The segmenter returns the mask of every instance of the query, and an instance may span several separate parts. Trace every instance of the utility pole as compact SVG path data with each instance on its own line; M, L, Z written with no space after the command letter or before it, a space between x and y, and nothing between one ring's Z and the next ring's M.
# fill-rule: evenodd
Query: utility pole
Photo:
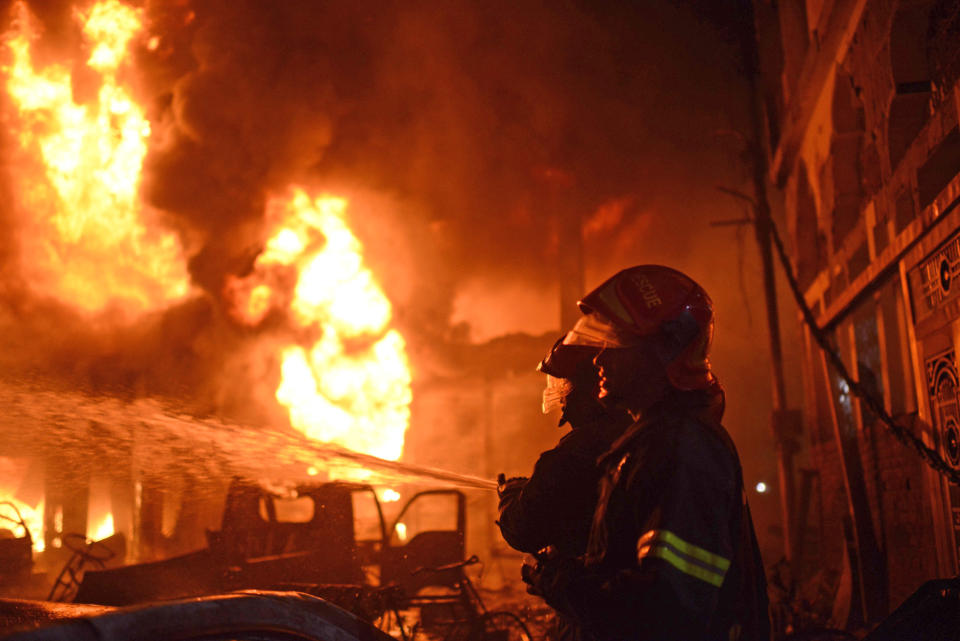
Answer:
M791 563L797 556L797 535L793 518L794 496L794 474L793 457L797 450L794 434L798 431L796 413L786 409L784 371L775 280L770 242L770 212L763 181L765 169L761 169L760 178L764 199L754 198L735 190L717 187L723 192L745 201L751 205L752 216L748 218L711 222L712 227L753 224L761 256L771 361L772 386L771 391L771 428L777 453L778 473L778 482L784 543L784 557ZM760 202L767 203L765 219L762 213ZM754 176L755 193L760 194L762 190L757 188L755 171Z
M767 192L768 156L764 146L765 134L763 101L759 80L759 60L756 27L753 21L753 11L748 11L749 20L741 30L742 57L750 94L752 137L747 149L751 166L754 198L728 190L723 190L753 203L753 221L761 257L768 319L773 382L772 395L773 414L772 427L777 450L785 555L791 566L794 582L797 578L798 544L801 533L794 518L794 480L793 457L796 452L799 422L794 419L795 413L786 410L782 352L772 256L770 207ZM884 559L877 543L866 495L856 438L845 437L840 429L833 403L831 398L832 420L840 454L845 487L849 504L854 552L851 562L857 575L861 610L865 621L875 621L886 612ZM825 357L821 354L825 381L830 379Z
M771 213L767 189L768 162L765 146L764 112L759 82L759 64L753 15L750 10L741 31L741 57L748 85L751 134L748 139L746 152L751 171L754 194L752 198L731 190L724 191L751 203L753 212L753 225L760 254L768 330L772 380L771 397L772 410L771 427L777 454L778 478L785 557L789 562L795 561L797 551L795 525L793 516L794 500L794 457L796 450L794 413L787 410L782 344L771 242Z

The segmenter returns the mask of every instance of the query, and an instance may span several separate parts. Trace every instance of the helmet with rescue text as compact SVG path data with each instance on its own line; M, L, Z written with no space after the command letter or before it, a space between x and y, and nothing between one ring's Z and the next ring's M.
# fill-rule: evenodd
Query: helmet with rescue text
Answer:
M576 336L568 336L565 342L583 347L593 347L600 350L594 360L600 374L600 396L608 402L619 402L634 410L646 405L671 390L720 392L719 384L711 370L709 352L714 326L713 303L704 289L689 277L675 269L658 265L641 265L622 270L582 298L579 305L584 315Z

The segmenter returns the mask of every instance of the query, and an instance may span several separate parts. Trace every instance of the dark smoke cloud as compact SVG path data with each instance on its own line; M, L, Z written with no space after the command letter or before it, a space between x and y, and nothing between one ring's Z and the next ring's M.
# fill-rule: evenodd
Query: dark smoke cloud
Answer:
M158 144L153 145L144 167L144 194L149 202L170 213L179 225L200 234L201 249L191 260L191 270L198 283L216 292L224 272L237 273L248 267L261 242L256 223L262 218L266 194L283 190L312 164L329 143L334 104L326 57L316 36L321 25L305 9L305 3L207 2L177 7L163 2L147 8L161 28L176 30L160 32L159 56L142 55L148 69L154 62L156 75L170 84L151 87L158 107ZM188 67L179 77L163 64L167 61ZM189 59L182 49L189 46Z
M735 29L744 15L742 2L456 2L425 0L418 2L193 2L176 11L196 13L189 26L162 30L170 56L154 56L157 77L169 77L166 89L154 92L173 135L152 151L147 171L149 197L207 240L191 265L198 280L209 287L227 272L243 272L256 250L264 195L299 180L353 197L352 223L368 248L367 256L412 334L447 340L456 336L449 318L493 328L488 332L558 330L555 302L548 312L539 312L556 290L558 256L557 218L576 216L586 221L586 286L592 286L622 267L645 262L667 263L690 273L713 294L719 318L715 365L729 392L729 424L743 451L749 478L775 478L769 442L769 374L758 262L751 230L713 230L710 221L744 217L741 205L716 192L715 184L751 191L736 132L750 132L746 85L740 73ZM169 60L178 60L183 73L162 70ZM508 316L526 318L527 324L504 326Z
M161 131L147 161L144 191L150 201L202 236L202 247L190 264L197 281L214 290L224 272L242 272L256 252L264 197L297 181L391 196L405 208L405 219L390 233L415 237L424 255L410 268L427 270L419 280L444 282L420 299L454 296L456 281L470 277L521 280L535 286L550 281L557 251L554 229L556 215L588 215L608 199L633 195L637 204L626 212L624 223L667 203L681 214L673 224L694 223L698 215L683 207L691 161L703 146L716 147L710 132L730 124L702 105L705 97L729 90L703 71L703 47L677 46L681 42L695 45L705 26L682 23L691 16L667 3L591 5L529 2L450 3L431 0L415 3L286 2L280 3L207 1L147 5L163 42L156 54L142 56L160 82L152 88ZM670 245L682 254L689 242L683 235L673 234ZM568 176L561 189L548 177L552 171ZM605 239L614 239L624 227L609 229ZM440 305L433 310L444 319L450 309Z
M220 298L224 278L248 272L264 240L265 198L295 182L351 197L350 221L368 249L367 258L392 299L400 322L427 341L466 337L450 323L458 294L480 292L460 300L456 319L501 328L506 306L541 305L556 292L557 217L578 216L586 222L586 285L592 286L622 267L645 262L667 263L690 273L711 291L719 312L716 367L729 390L731 431L744 448L748 476L772 478L767 432L769 380L756 256L749 231L740 248L734 231L711 231L709 221L742 217L742 208L714 190L716 184L750 191L736 138L719 132L749 129L747 101L732 30L742 15L742 1L638 2L383 0L379 1L149 0L144 7L157 48L138 47L139 91L149 106L154 132L144 171L143 194L182 235L192 276L209 293L205 298L156 316L142 328L105 339L54 306L11 307L10 318L67 318L68 331L50 347L80 373L123 371L134 389L166 389L171 378L211 396L210 411L238 405L247 379L276 377L276 371L259 371L254 358L231 357L251 336L224 319ZM68 1L32 3L48 27L49 48L56 52L76 41ZM523 313L529 324L502 328L502 332L559 330L555 307L548 313ZM16 343L37 342L64 322L39 324ZM496 294L514 286L506 304ZM231 370L226 384L216 373Z
M264 242L263 215L266 197L298 182L360 198L351 211L374 267L410 324L444 333L461 283L471 281L523 283L533 290L556 287L557 217L579 216L587 221L612 200L627 202L616 222L591 235L593 246L616 249L587 256L589 268L603 273L619 261L644 262L645 254L668 246L675 261L693 252L691 229L702 229L716 198L708 184L728 179L714 131L745 127L742 88L732 72L735 50L705 18L731 21L715 3L695 8L668 2L616 3L537 2L356 2L180 0L146 2L147 35L136 48L141 97L149 104L154 133L144 169L142 191L146 200L166 213L168 224L181 231L194 280L218 298L225 275L246 273ZM48 32L48 42L77 44L69 1L33 3ZM407 247L405 264L388 265L394 257L378 247ZM150 35L159 38L153 51L144 46Z

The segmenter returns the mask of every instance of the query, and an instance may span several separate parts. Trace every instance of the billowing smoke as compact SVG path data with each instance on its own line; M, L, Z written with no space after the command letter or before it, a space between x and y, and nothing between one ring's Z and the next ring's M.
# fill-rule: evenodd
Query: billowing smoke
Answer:
M257 251L265 196L299 180L350 194L375 195L375 211L355 216L362 235L372 244L371 259L384 261L376 246L415 243L420 255L397 271L416 270L418 286L433 290L416 299L446 321L457 283L473 277L542 286L550 282L558 253L555 218L567 214L588 218L611 200L621 202L619 215L594 222L591 237L597 245L631 244L638 255L664 243L644 242L642 217L671 218L674 226L703 223L703 194L689 194L688 181L700 182L692 165L724 144L713 132L744 124L704 109L702 101L714 92L730 92L716 79L704 77L696 53L678 54L677 39L693 42L706 27L677 28L682 12L661 6L592 8L538 3L377 3L376 8L347 2L211 2L147 5L161 41L154 52L140 52L158 128L145 169L144 196L200 239L190 267L197 281L214 290L224 273L243 272ZM690 234L672 234L667 244L678 257L690 250ZM378 270L389 282L391 269Z
M715 364L730 393L731 416L748 439L765 435L768 405L746 406L746 398L766 398L768 371L756 334L764 335L758 271L750 232L710 231L709 221L743 217L741 207L715 191L715 184L749 190L736 131L749 131L746 89L738 73L736 40L721 28L735 26L739 2L639 3L542 2L355 1L150 0L143 7L147 28L133 48L138 96L146 106L153 129L144 166L142 196L181 239L192 278L204 295L143 320L132 328L103 333L100 328L58 306L29 296L11 272L4 241L1 324L18 328L2 339L19 363L42 346L44 366L106 388L121 387L133 394L188 390L204 410L250 415L247 380L277 376L257 358L239 355L255 332L235 325L224 314L224 281L249 273L266 239L264 212L268 197L298 184L350 198L350 222L367 249L366 258L395 306L395 315L411 342L436 345L521 331L559 330L557 265L563 251L557 221L577 216L583 223L587 287L630 264L659 261L687 271L710 290L720 312ZM80 61L70 2L34 2L30 5L45 26L44 51Z
M370 249L368 255L407 323L444 338L461 288L466 291L456 317L482 324L493 293L506 284L520 290L555 290L558 217L601 215L587 227L594 245L616 247L629 263L642 259L644 218L663 216L668 201L676 224L689 219L678 161L703 141L682 126L698 111L697 94L680 110L663 96L701 64L694 54L675 58L678 12L661 6L592 8L548 3L377 3L376 7L348 2L230 2L214 1L146 3L146 33L133 44L140 93L153 128L143 174L142 195L181 236L193 279L217 301L227 274L244 274L262 248L264 205L269 194L282 193L291 183L306 183L355 198L353 222ZM82 70L79 36L70 3L33 3L46 31L43 41L52 58L67 55ZM557 326L555 302L547 310L524 310L540 330ZM668 246L681 257L690 243L683 235L672 234ZM612 201L622 203L617 214L603 218L602 207Z
M359 198L353 221L370 247L369 258L387 268L377 270L410 320L443 330L460 286L464 282L519 283L530 289L555 287L558 217L579 216L587 223L588 243L605 250L586 262L598 278L616 261L636 262L663 248L683 260L691 249L691 225L702 227L717 168L718 130L745 126L725 77L703 73L701 52L724 42L708 26L691 21L692 12L655 3L640 7L539 3L384 2L371 6L349 2L236 2L200 0L146 3L147 34L134 44L140 96L148 105L153 131L144 169L142 195L182 237L194 281L217 298L226 274L244 274L262 247L266 196L301 182ZM41 16L54 43L72 42L69 3L39 3L31 8ZM401 266L382 246L408 248ZM729 112L718 113L703 102L712 98Z

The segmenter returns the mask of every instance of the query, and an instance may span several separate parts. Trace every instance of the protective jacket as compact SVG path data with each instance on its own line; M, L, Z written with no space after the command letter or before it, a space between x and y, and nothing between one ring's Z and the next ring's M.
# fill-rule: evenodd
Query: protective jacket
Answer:
M593 426L586 425L572 430L562 438L556 447L541 454L529 479L503 494L500 501L498 523L504 538L511 547L532 554L552 545L561 556L572 558L580 556L585 552L597 499L601 470L596 463L598 458L610 445L599 438Z
M555 608L580 625L579 638L607 641L685 640L764 641L770 638L765 579L744 490L738 455L729 436L718 421L722 409L707 392L677 392L645 412L643 417L626 431L600 459L603 476L586 554L581 560L545 563L533 586Z

